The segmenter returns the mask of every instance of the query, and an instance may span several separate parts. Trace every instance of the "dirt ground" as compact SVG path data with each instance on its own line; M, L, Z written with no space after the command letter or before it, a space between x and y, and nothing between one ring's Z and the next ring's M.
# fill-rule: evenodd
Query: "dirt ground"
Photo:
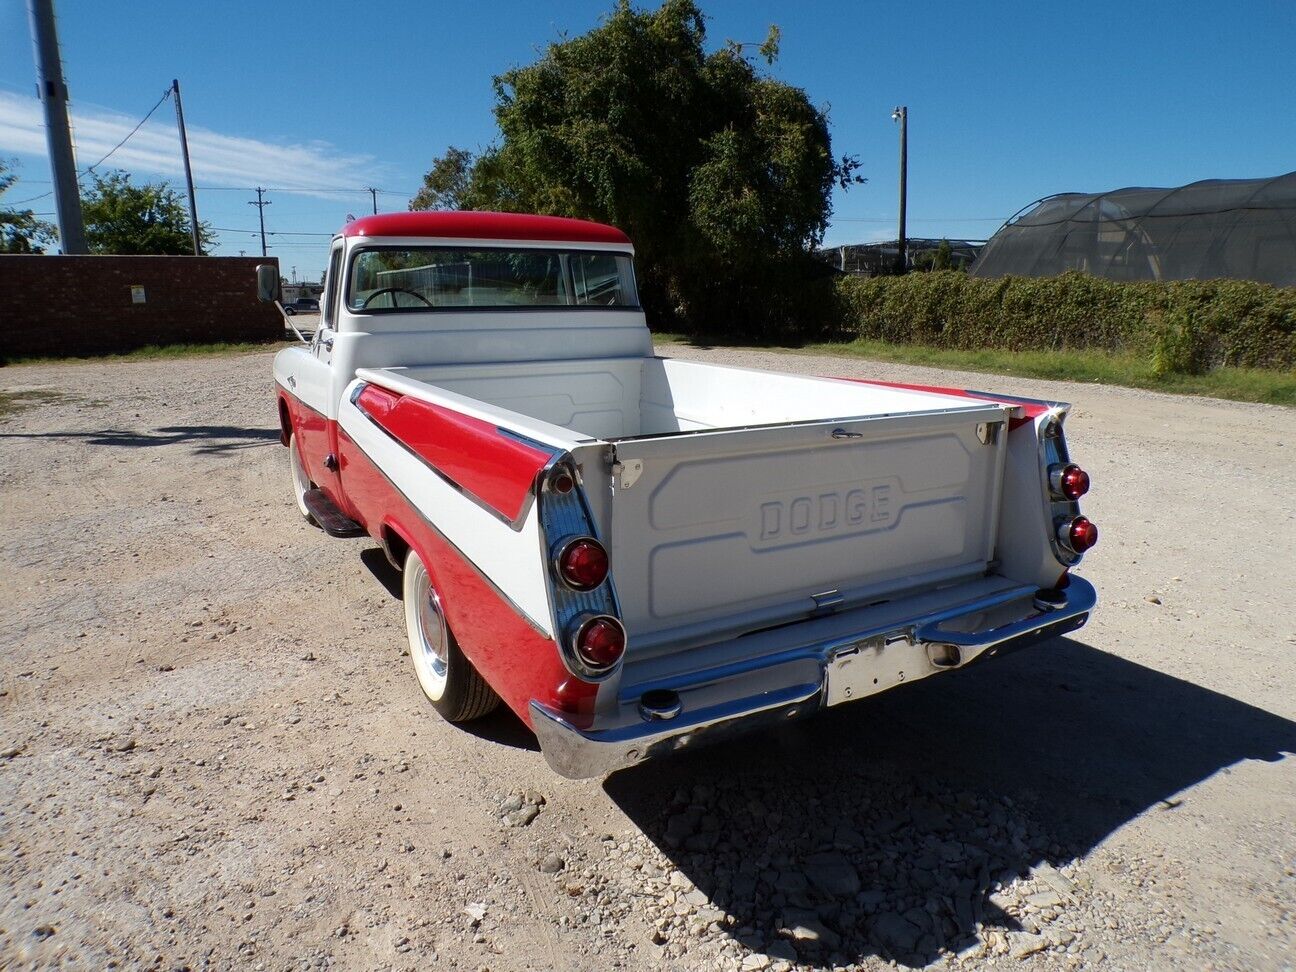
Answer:
M1291 969L1296 953L1296 594L1296 411L1103 387L1029 381L774 353L667 348L679 356L806 372L947 384L1074 401L1068 440L1095 483L1085 508L1103 534L1082 568L1103 599L1091 623L1073 636L827 713L793 727L582 783L556 778L516 719L500 713L467 730L440 723L419 693L405 651L397 579L368 540L332 540L300 519L290 499L287 455L278 442L268 355L129 363L22 366L0 369L0 708L0 967L530 970L884 968L891 962L940 968Z

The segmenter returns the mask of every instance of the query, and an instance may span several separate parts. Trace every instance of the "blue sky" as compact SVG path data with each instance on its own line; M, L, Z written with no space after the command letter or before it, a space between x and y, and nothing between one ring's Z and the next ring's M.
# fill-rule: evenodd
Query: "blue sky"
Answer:
M783 28L782 56L771 72L830 108L835 152L859 155L869 183L837 196L826 244L895 237L897 132L889 113L897 103L910 107L909 235L984 239L1014 212L1044 194L1135 185L1176 185L1203 178L1271 176L1296 169L1296 8L1290 2L996 3L767 2L756 0L704 0L710 43L762 40L771 22ZM381 188L380 209L404 209L431 160L451 144L474 149L494 141L491 77L511 66L532 62L548 41L593 27L613 1L450 3L292 3L56 0L65 71L71 89L78 167L94 164L150 109L175 76L182 86L202 218L220 228L218 254L259 253L252 185L268 185L267 229L281 234L270 239L286 275L319 276L329 235L351 214L369 212L368 186ZM50 190L25 0L0 0L0 156L19 158L21 182L4 197L17 202ZM141 179L181 179L173 109L169 100L111 160ZM28 203L37 212L52 212L52 196Z

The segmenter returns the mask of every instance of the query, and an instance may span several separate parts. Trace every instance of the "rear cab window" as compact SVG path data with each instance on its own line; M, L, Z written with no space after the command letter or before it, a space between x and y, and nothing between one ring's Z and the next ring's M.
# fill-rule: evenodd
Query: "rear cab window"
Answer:
M639 308L631 255L606 251L488 247L466 248L432 247L371 247L357 250L353 255L347 297L348 310L365 312L561 307Z

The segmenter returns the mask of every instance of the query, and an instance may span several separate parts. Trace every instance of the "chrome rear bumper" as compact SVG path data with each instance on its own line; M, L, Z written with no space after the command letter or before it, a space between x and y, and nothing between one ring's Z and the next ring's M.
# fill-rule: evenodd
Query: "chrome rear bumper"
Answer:
M564 713L533 700L530 704L533 727L548 764L566 778L597 777L644 760L816 712L820 708L873 695L906 681L913 681L1072 631L1084 625L1097 600L1093 586L1074 576L1062 597L1050 602L1037 599L1035 589L1010 585L959 603L928 610L908 619L898 619L894 610L864 609L844 615L808 621L741 639L731 652L710 653L713 664L681 674L649 671L622 688L614 711L597 714L593 726L579 729Z

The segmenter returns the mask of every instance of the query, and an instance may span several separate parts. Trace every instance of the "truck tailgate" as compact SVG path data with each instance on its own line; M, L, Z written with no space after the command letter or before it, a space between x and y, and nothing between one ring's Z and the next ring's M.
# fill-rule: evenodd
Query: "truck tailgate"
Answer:
M764 627L838 605L851 606L886 598L888 593L983 572L993 555L1010 407L989 402L904 414L652 436L614 441L611 554L622 611L634 651L652 652L653 646Z

